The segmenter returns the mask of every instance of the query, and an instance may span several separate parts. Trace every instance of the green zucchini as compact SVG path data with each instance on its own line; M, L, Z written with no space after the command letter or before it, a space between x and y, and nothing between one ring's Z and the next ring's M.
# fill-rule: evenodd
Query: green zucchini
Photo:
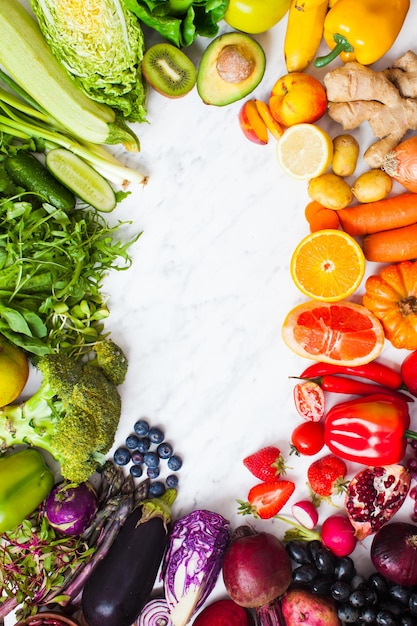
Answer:
M86 95L77 87L60 62L56 59L44 38L36 21L18 0L0 0L1 43L0 48L0 63L11 77L51 116L72 134L83 140L98 144L109 144L121 142L132 143L132 134L128 128L117 122L115 113L111 107L94 101Z
M107 212L112 211L116 205L116 197L114 191L108 181L92 167L79 157L70 151L63 148L56 148L48 152L46 158L46 166L51 174L83 201L100 211Z
M31 193L39 195L42 200L46 201L55 207L67 212L74 209L76 202L75 194L54 177L47 169L31 152L21 151L14 156L7 156L4 160L4 166L10 178L15 184L19 185Z

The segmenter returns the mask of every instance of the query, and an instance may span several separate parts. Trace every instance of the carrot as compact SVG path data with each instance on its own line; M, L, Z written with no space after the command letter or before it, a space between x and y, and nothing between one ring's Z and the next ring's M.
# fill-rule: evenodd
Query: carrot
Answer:
M343 230L353 236L360 236L402 227L417 223L417 193L405 193L390 197L378 201L360 204L339 210L338 214Z
M363 240L362 245L365 256L368 261L381 262L398 262L408 260L417 259L417 223L415 223L404 227L387 230L367 235Z
M320 230L327 229L339 229L340 224L338 216L337 211L331 209L323 208L318 211L311 217L309 222L310 228L310 232L316 232Z
M310 224L310 221L317 212L325 208L323 205L318 202L313 200L306 205L304 213L306 219Z

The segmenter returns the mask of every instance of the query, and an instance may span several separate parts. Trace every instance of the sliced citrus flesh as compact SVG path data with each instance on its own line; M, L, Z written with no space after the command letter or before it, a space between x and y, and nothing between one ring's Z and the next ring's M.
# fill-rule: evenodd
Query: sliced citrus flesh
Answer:
M315 360L342 365L360 365L370 362L380 355L384 346L384 330L378 319L365 306L347 301L332 303L312 301L308 301L295 307L287 314L282 327L282 337L287 346L300 356Z
M283 171L293 178L300 180L307 180L320 175L326 171L332 161L333 151L333 145L331 137L325 131L315 124L307 123L293 125L287 128L279 139L277 145L277 156L278 162Z
M320 229L304 237L297 246L291 258L290 267L291 276L295 284L302 293L315 300L331 302L342 300L353 294L360 284L364 276L366 262L362 249L355 239L343 231L335 229Z

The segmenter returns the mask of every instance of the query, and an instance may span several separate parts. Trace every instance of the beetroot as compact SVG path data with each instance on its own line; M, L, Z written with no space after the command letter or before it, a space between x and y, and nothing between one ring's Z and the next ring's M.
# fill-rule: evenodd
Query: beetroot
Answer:
M341 622L338 616L336 608L332 602L326 598L317 595L305 589L292 589L285 594L281 600L281 608L286 626L341 626Z
M366 537L376 532L388 522L404 503L410 487L411 478L409 473L402 465L394 464L383 466L367 467L357 473L350 482L347 488L345 499L345 508L352 525L355 529L355 534L358 540L362 540Z
M284 545L276 536L265 532L257 532L245 525L236 530L223 558L223 579L227 592L233 601L246 608L255 608L260 626L264 623L278 624L280 612L279 603L275 601L287 590L292 580L292 565ZM268 613L270 622L263 621L262 615Z
M220 599L206 606L193 622L193 626L254 626L254 620L249 610L237 604L230 599Z

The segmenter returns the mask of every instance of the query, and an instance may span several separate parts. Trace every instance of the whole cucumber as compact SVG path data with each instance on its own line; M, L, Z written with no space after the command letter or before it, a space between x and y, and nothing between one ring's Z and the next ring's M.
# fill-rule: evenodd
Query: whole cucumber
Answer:
M66 211L70 211L74 209L76 202L75 195L66 187L57 180L47 169L32 153L25 151L21 151L13 156L7 156L4 161L5 168L11 180L33 194L39 194L42 200L46 201L58 209Z
M83 616L88 626L132 626L151 594L167 543L168 537L167 526L160 516L151 517L141 523L142 507L138 507L131 512L105 557L93 570L84 587L82 597L82 608Z

